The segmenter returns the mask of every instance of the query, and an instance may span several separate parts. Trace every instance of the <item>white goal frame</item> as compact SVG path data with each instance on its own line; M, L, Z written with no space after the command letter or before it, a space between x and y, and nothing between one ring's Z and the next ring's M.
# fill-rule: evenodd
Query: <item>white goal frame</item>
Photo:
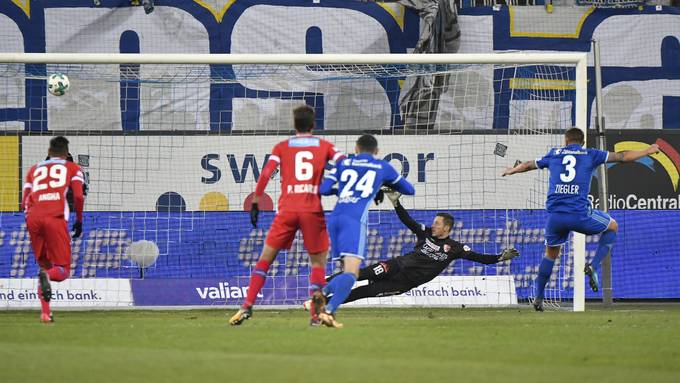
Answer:
M335 64L463 64L537 64L562 64L575 65L575 91L576 95L575 108L575 126L587 133L587 53L529 53L513 52L509 53L466 54L127 54L113 53L109 54L75 53L0 53L0 63L35 64L215 64L307 64L312 65ZM574 233L573 242L573 275L574 279L573 296L573 311L585 311L585 277L583 271L585 264L585 238L583 234Z

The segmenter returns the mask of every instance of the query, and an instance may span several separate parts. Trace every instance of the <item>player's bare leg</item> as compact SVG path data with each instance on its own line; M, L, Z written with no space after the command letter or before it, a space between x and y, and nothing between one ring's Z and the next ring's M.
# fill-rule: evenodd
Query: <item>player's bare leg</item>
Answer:
M246 320L252 317L252 308L259 293L265 282L269 267L276 257L279 251L279 249L269 246L265 244L260 257L251 275L246 298L242 306L229 320L229 324L235 326L242 324Z
M326 298L323 294L322 290L325 284L325 269L327 261L327 251L311 254L309 255L310 259L311 272L310 273L310 289L311 301L309 306L310 318L310 325L319 325L320 323L319 314L322 313L325 308L326 302Z
M546 246L546 255L539 266L539 274L536 282L537 286L537 290L535 298L533 302L533 306L536 311L544 311L543 304L545 286L550 278L555 261L559 255L562 246Z

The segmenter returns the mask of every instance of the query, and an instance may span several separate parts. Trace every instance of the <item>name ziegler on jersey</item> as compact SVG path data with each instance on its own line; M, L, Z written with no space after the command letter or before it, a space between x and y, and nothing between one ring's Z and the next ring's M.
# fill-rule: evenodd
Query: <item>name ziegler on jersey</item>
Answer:
M57 192L51 192L53 193L48 193L42 194L39 196L38 201L56 201L61 200L61 194Z
M557 194L579 194L579 185L560 184L556 184L555 187L555 191L553 191Z

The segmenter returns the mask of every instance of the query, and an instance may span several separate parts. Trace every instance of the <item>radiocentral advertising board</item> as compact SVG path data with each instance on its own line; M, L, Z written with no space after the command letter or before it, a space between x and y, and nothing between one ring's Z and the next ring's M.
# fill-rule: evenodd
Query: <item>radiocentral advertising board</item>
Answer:
M614 152L621 152L631 150L641 150L652 144L658 144L659 152L655 154L641 158L633 163L607 163L608 191L607 205L610 210L680 210L680 132L668 131L640 130L611 132L607 133L607 142L608 150ZM599 195L598 183L600 182L599 175L595 173L591 187L590 199L596 209L605 205Z

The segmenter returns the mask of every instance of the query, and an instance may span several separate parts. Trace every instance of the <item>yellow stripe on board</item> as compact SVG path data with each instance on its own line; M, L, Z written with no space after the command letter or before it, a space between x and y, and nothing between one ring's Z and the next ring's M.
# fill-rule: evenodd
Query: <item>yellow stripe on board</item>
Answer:
M509 6L509 17L510 37L532 37L555 38L570 38L575 39L579 38L584 23L587 18L596 9L593 7L589 8L580 18L578 22L574 33L564 33L542 32L527 32L515 31L515 11L513 6Z
M20 8L27 16L30 20L30 0L11 0L14 4Z
M574 80L550 80L546 79L524 78L511 78L508 86L512 89L546 90L576 90L575 81Z
M404 30L405 7L402 5L394 3L375 3L389 13L396 22L402 31Z
M205 8L213 15L218 23L222 23L221 22L227 10L233 5L236 0L230 0L223 6L221 10L216 10L209 4L202 0L194 0L196 3Z
M6 137L0 137L0 211L5 212L15 212L19 210L19 191L20 187L19 158L19 138L8 136Z

